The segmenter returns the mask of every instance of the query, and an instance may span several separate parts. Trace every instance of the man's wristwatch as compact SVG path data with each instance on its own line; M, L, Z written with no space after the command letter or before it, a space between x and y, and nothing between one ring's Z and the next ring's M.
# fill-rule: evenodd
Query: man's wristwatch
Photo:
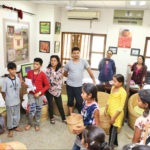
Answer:
M38 92L39 95L43 94L41 93L43 92Z

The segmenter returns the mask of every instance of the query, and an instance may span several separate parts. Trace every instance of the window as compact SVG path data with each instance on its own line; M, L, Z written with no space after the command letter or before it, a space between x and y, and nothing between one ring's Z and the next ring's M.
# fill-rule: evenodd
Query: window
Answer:
M96 70L98 69L98 65L101 60L104 56L105 52L106 36L106 35L97 34L81 33L77 33L63 32L62 35L62 44L61 59L62 65L66 64L71 58L71 51L72 47L77 46L80 48L81 58L86 59L89 63L90 64L92 69Z
M147 67L148 71L150 71L150 37L146 37L145 50L144 51L145 63Z

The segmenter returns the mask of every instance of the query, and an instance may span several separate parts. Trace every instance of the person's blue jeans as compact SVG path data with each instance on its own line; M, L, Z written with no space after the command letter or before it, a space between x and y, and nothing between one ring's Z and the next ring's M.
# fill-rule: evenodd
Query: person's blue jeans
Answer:
M72 149L73 150L80 150L80 148L75 142Z

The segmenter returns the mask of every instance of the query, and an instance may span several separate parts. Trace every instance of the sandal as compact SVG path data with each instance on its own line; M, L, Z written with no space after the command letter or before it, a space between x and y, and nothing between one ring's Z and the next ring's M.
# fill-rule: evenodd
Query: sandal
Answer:
M50 123L53 124L55 124L55 119L53 117L51 120L50 118Z

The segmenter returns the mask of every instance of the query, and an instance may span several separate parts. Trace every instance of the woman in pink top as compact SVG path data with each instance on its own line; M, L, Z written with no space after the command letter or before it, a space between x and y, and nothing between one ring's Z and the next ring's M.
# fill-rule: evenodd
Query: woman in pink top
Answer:
M49 81L50 87L50 89L46 92L46 96L48 101L49 110L50 122L51 124L55 124L55 120L53 116L53 98L54 98L56 103L62 119L62 121L65 121L65 117L64 110L62 104L62 99L61 94L63 79L63 69L62 71L60 60L58 56L56 55L52 55L50 59L50 63L47 68L46 73L46 75Z
M132 65L131 70L132 72L133 70L133 73L131 79L137 84L143 84L145 81L146 74L147 70L147 66L145 65L145 61L144 56L140 55L139 54L137 62Z

